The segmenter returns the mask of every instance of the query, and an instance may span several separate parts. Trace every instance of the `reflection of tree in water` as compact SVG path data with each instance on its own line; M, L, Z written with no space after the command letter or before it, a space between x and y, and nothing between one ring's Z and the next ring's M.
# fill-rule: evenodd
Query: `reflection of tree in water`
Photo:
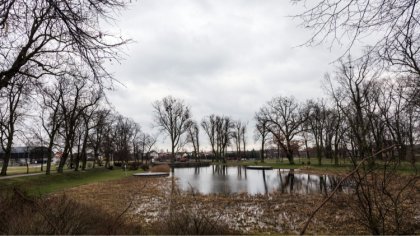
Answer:
M323 175L320 175L319 178L319 187L320 193L324 193L326 194L328 193L327 184L327 177Z
M194 175L198 176L200 173L200 167L195 167L194 171Z
M214 165L213 168L213 172L214 176L215 174L225 176L227 175L227 166L225 165Z
M338 192L342 192L348 189L349 189L350 185L351 185L351 181L349 180L344 181L340 186L339 184L342 178L339 176L332 176L322 175L324 176L320 176L320 192L326 194L327 194L332 191L338 186Z
M268 194L268 190L266 178L265 170L262 170L263 178L264 187L265 191L265 194Z
M212 187L212 191L213 193L217 193L230 194L232 191L229 185L228 176L228 169L226 165L213 165L213 176L215 181L213 181Z
M281 174L280 170L279 169L280 181L280 187L279 191L283 193L285 193L286 189L289 188L289 192L293 192L294 187L295 183L295 179L294 170L292 169L287 173L289 174Z
M202 168L190 168L190 171L184 171L179 175L186 179L183 188L188 191L190 187L185 183L193 183L197 189L205 189L201 191L208 193L218 193L227 194L235 192L243 192L267 194L272 191L278 191L279 193L324 194L330 193L340 182L340 176L319 175L296 172L296 170L248 170L242 167L228 167L224 165L211 165L213 166ZM344 192L349 192L354 181L348 179L338 190ZM247 179L248 174L251 179ZM174 173L171 174L174 178Z
M330 183L329 188L330 186L330 191L334 190L337 186L339 186L338 191L341 192L343 191L343 186L339 184L341 180L341 178L337 176L329 176L329 181Z
M314 182L317 182L316 179L310 177L312 176L309 174L307 176L306 192L305 193L307 194L311 192L312 192L312 187Z
M326 194L337 186L342 179L338 176L317 175L303 174L295 174L294 170L291 169L288 173L282 173L279 169L279 175L280 183L277 190L282 193L291 193L296 192L308 194L316 192L317 193ZM339 191L346 189L346 185L339 187Z

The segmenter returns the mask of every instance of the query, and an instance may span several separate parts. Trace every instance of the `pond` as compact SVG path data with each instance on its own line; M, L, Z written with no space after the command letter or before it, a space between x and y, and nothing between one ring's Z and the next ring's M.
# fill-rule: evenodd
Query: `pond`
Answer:
M189 191L193 189L203 194L220 193L224 194L235 193L264 194L275 192L288 193L310 194L321 193L326 193L331 191L337 186L341 179L337 176L321 175L303 173L297 170L289 169L257 170L246 169L243 167L230 167L219 165L214 165L207 167L179 168L174 168L171 176L176 177L178 185L182 191ZM338 191L348 192L350 189L350 184L348 180Z

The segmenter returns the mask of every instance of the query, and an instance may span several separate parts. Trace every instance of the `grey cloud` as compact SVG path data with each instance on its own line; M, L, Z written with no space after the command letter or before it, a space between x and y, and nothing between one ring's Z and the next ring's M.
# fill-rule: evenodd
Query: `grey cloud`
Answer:
M197 121L212 113L231 115L234 119L252 120L254 114L260 106L273 97L280 95L293 95L300 100L323 96L320 82L325 72L332 70L331 62L339 55L339 49L329 50L323 47L295 47L309 38L309 33L297 27L297 22L286 16L294 14L299 10L288 1L266 0L268 1L252 0L214 1L208 0L181 0L176 2L168 0L144 0L133 3L130 8L120 16L118 25L122 33L133 39L135 43L128 45L126 50L127 58L119 65L111 66L116 78L127 85L110 94L110 99L122 114L132 117L149 130L153 115L151 103L155 100L170 94L181 98L191 105L194 117Z

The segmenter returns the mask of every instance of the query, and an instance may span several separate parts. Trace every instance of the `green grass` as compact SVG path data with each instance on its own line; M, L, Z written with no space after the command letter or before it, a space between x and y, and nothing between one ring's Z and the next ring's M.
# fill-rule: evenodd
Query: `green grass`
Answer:
M9 166L7 170L7 175L13 175L22 174L26 174L27 172L27 167L25 166ZM30 165L29 168L29 173L40 173L41 171L41 166L37 165L36 166ZM56 165L52 165L51 168L52 172L56 170ZM43 172L45 172L46 168L46 164L44 164L43 168Z
M49 176L43 175L20 177L0 180L0 190L4 188L18 187L26 191L31 195L42 195L63 190L74 187L86 184L97 182L113 180L124 178L130 176L134 173L141 172L140 170L134 171L122 171L121 169L117 168L113 170L109 170L104 168L96 168L94 169L90 169L86 171L79 171L77 172L71 171L60 174L55 173Z
M27 174L27 167L25 166L8 166L7 172L7 176L8 175ZM45 172L47 164L44 164L43 167L43 171L41 171L41 165L39 164L33 165L35 164L30 164L29 167L29 173L38 173ZM57 165L53 164L51 166L51 171L56 171L57 167ZM93 164L92 160L87 162L87 167L90 168ZM65 164L64 169L67 169L67 165L66 166ZM1 168L1 164L0 166Z

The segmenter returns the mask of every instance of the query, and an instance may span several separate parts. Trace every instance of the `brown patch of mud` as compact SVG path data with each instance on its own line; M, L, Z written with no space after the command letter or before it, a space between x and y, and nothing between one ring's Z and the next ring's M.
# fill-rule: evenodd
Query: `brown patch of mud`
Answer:
M298 169L299 171L295 173L301 172L300 173L310 174L323 175L328 175L344 177L345 176L350 172L347 171L351 169L344 168L342 169L319 169L309 166L304 166Z
M193 211L205 212L207 216L215 220L226 224L236 232L250 234L272 233L281 234L298 234L314 208L324 200L326 196L319 194L306 195L300 194L286 194L276 193L265 195L234 194L228 195L215 194L209 195L203 195L192 192L180 192L175 186L173 178L140 178L130 177L125 179L86 185L70 189L65 194L77 201L92 205L112 214L120 214L124 209L128 209L124 216L131 223L138 223L145 229L151 229L170 209L180 207ZM349 194L338 194L319 211L312 221L306 232L308 234L368 234L370 233L360 226L352 213L351 208L346 202L349 198ZM152 230L148 232L157 232Z
M130 177L119 180L102 182L80 186L66 190L65 194L69 197L77 201L80 201L88 205L94 206L111 214L120 214L126 210L126 214L123 215L130 221L136 223L147 224L150 220L155 218L161 206L161 202L170 194L167 190L168 186L167 178L143 178ZM143 217L138 217L140 215Z

